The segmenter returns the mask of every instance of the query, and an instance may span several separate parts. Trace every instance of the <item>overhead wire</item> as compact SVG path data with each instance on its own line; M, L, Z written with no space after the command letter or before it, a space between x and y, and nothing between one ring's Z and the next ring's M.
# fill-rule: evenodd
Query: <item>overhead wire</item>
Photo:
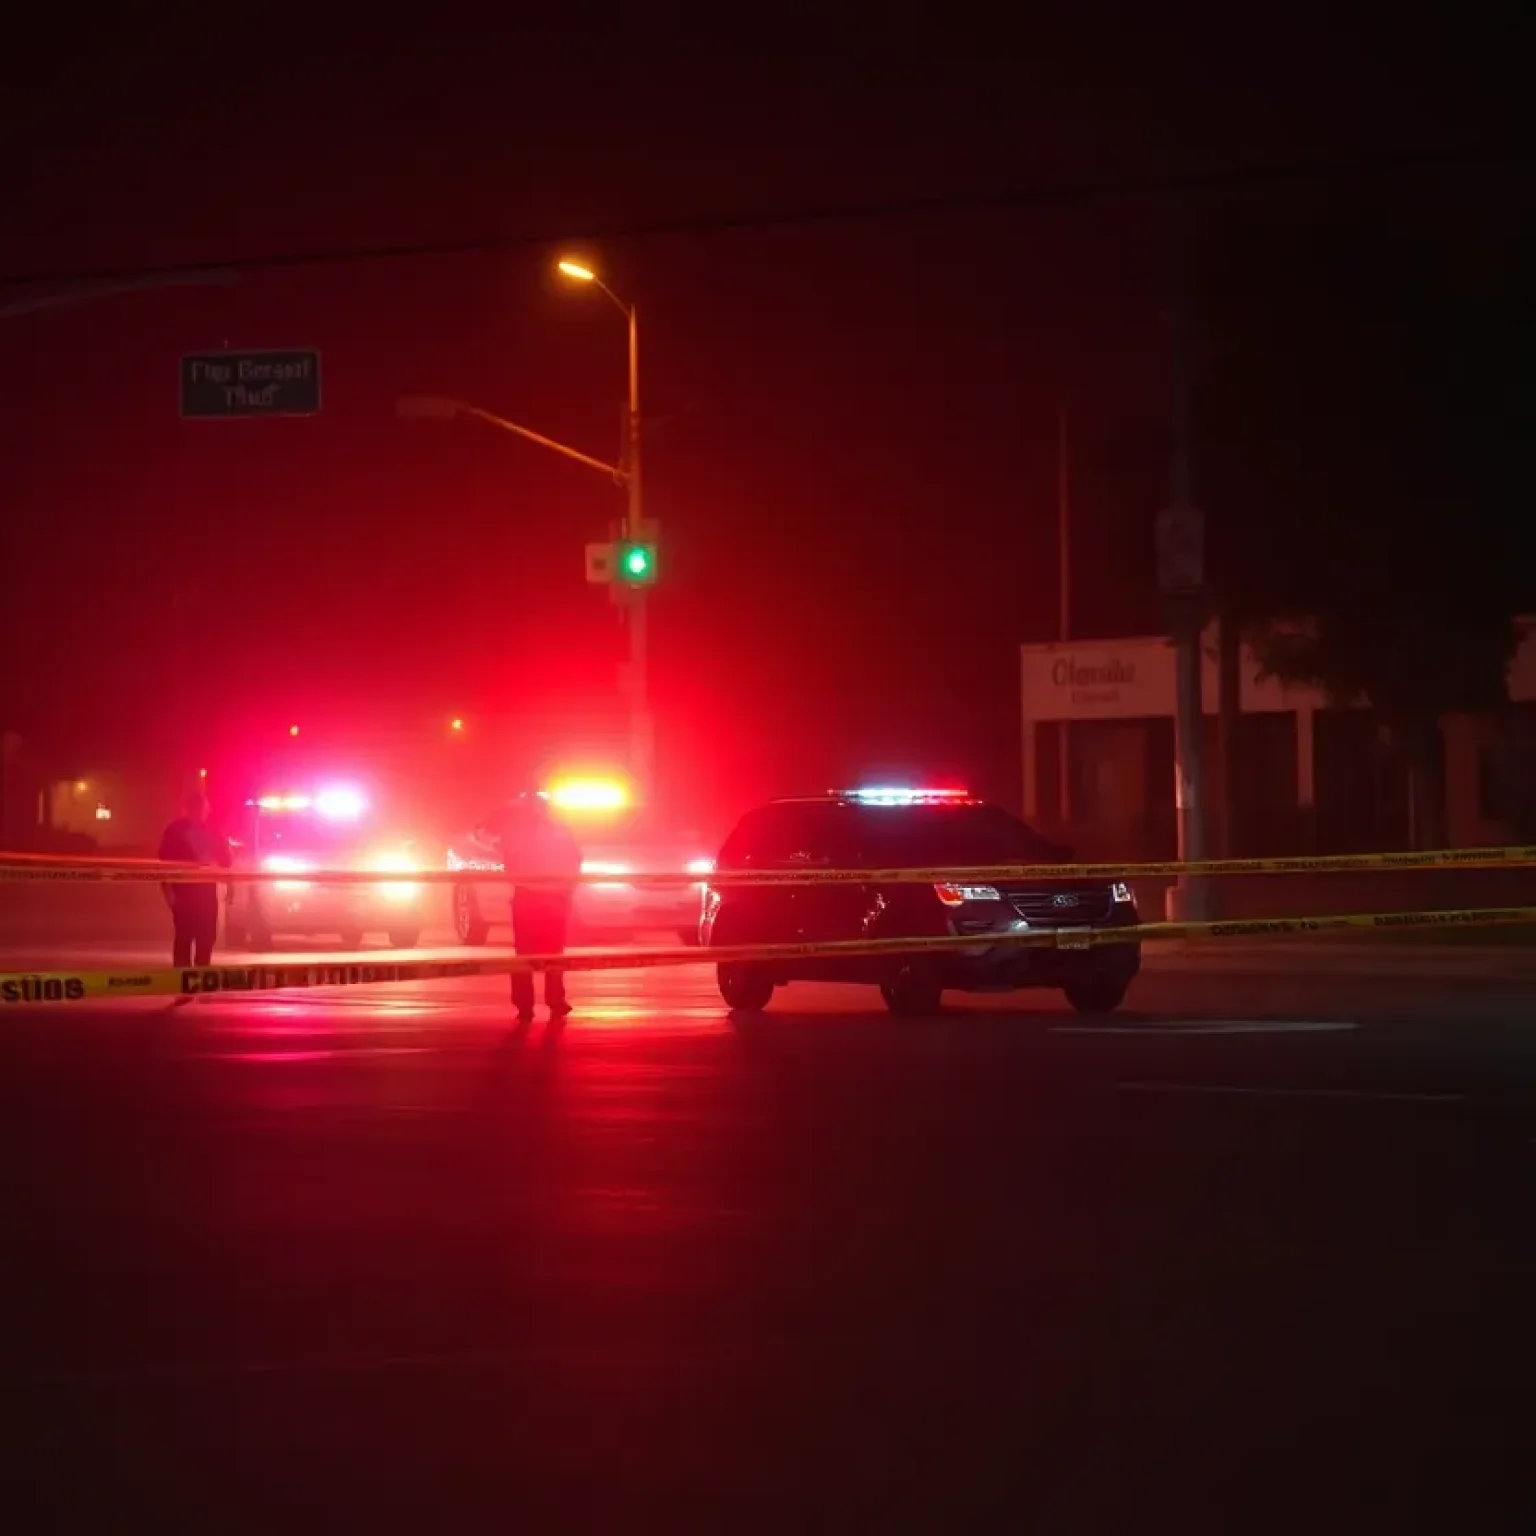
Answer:
M762 210L619 222L587 229L564 228L440 241L419 241L336 248L310 248L259 256L230 257L190 262L57 270L48 269L0 274L0 289L49 285L155 283L354 263L471 255L562 244L630 242L665 237L896 221L932 215L1079 207L1141 199L1190 198L1244 190L1525 163L1529 157L1490 143L1324 159L1256 162L1216 169L1158 175L1045 182L991 192L937 193L864 202L840 201Z

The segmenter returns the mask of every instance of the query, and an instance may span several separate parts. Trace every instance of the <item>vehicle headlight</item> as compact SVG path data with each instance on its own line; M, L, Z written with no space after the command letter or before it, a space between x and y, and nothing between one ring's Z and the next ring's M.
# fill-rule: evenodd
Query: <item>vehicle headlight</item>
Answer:
M1112 886L1112 894L1114 902L1118 905L1135 905L1135 900L1134 892L1129 884L1123 881L1115 881Z
M308 861L282 854L273 854L262 859L262 868L269 873L282 874L296 874L306 872L313 867ZM289 891L305 889L308 885L304 880L278 880L274 882L276 889Z
M367 862L367 868L372 871L390 874L406 874L418 872L419 865L409 854L397 851L389 851L372 856ZM380 885L379 889L384 898L391 901L406 901L416 898L421 888L419 883L390 881Z

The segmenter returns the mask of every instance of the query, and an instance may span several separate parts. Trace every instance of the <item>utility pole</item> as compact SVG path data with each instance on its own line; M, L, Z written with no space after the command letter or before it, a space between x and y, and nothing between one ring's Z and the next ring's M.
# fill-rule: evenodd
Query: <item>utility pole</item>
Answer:
M1237 842L1240 825L1238 798L1241 781L1239 733L1241 716L1242 662L1242 637L1235 620L1232 606L1225 593L1218 607L1218 739L1219 857L1230 859L1242 856Z
M1057 451L1057 505L1059 572L1059 641L1064 646L1071 642L1071 509L1067 412L1064 408L1059 412ZM1063 836L1069 836L1072 813L1072 751L1071 721L1065 718L1057 721L1058 759L1058 801Z
M630 716L630 771L645 796L653 791L653 729L648 700L648 671L645 588L655 579L654 527L644 521L641 452L642 425L639 374L638 305L621 299L591 266L566 257L556 262L557 271L571 280L596 287L625 315L628 339L628 403L619 477L626 491L626 510L621 526L617 567L598 550L588 547L588 579L610 582L615 600L623 603L629 634L629 658L623 674Z
M1194 502L1192 434L1188 348L1189 310L1186 252L1177 250L1171 338L1172 501L1157 521L1159 583L1166 599L1170 626L1177 649L1177 688L1175 730L1175 782L1179 861L1200 862L1206 858L1204 815L1202 641L1204 606L1204 521ZM1169 894L1168 915L1197 921L1206 918L1208 893L1204 876L1182 875Z
M627 623L629 634L628 688L630 712L630 767L642 795L648 798L654 789L654 739L648 699L647 614L647 585L637 584L626 587ZM624 464L627 497L623 543L639 545L648 542L648 531L644 522L641 459L641 413L639 375L639 340L637 306L631 302L626 306L628 323L628 401Z
M622 608L629 638L628 658L619 671L620 688L629 708L630 774L644 797L654 792L654 733L648 698L646 588L656 581L656 524L644 518L641 454L642 421L639 376L639 338L637 306L620 298L591 267L573 259L560 259L555 268L564 277L596 288L625 316L628 342L628 392L623 414L619 463L610 464L478 407L445 396L402 396L395 407L400 416L448 419L468 415L605 474L626 491L623 516L608 523L608 541L585 545L586 577L590 584L608 586L612 601Z

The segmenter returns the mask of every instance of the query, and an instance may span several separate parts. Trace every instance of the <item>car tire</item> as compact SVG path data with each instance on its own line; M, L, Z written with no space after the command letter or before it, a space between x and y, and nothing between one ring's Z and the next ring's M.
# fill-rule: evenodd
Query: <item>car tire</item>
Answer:
M472 946L483 946L488 940L490 926L481 913L473 886L460 884L453 887L453 915L455 931L461 943Z
M889 1011L899 1017L919 1017L932 1015L941 1011L943 986L931 967L919 962L902 965L893 977L880 985L881 994Z
M416 947L420 938L420 929L411 929L409 930L393 930L388 933L388 940L391 946L399 949Z
M363 946L366 934L361 930L352 929L341 932L340 941L343 947L349 950L360 950Z
M775 984L760 968L745 962L728 962L717 965L717 983L722 997L732 1012L760 1012L767 1007L776 989Z
M1090 977L1068 983L1063 990L1069 1004L1077 1012L1088 1015L1104 1015L1114 1012L1124 1000L1128 987L1126 982L1099 977Z

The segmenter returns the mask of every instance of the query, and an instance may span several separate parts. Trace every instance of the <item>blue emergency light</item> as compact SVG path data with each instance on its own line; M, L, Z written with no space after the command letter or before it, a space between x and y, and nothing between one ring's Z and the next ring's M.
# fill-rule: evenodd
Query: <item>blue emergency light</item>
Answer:
M965 802L971 798L967 790L884 786L867 786L843 792L843 798L867 805L890 806L906 806L924 804Z

